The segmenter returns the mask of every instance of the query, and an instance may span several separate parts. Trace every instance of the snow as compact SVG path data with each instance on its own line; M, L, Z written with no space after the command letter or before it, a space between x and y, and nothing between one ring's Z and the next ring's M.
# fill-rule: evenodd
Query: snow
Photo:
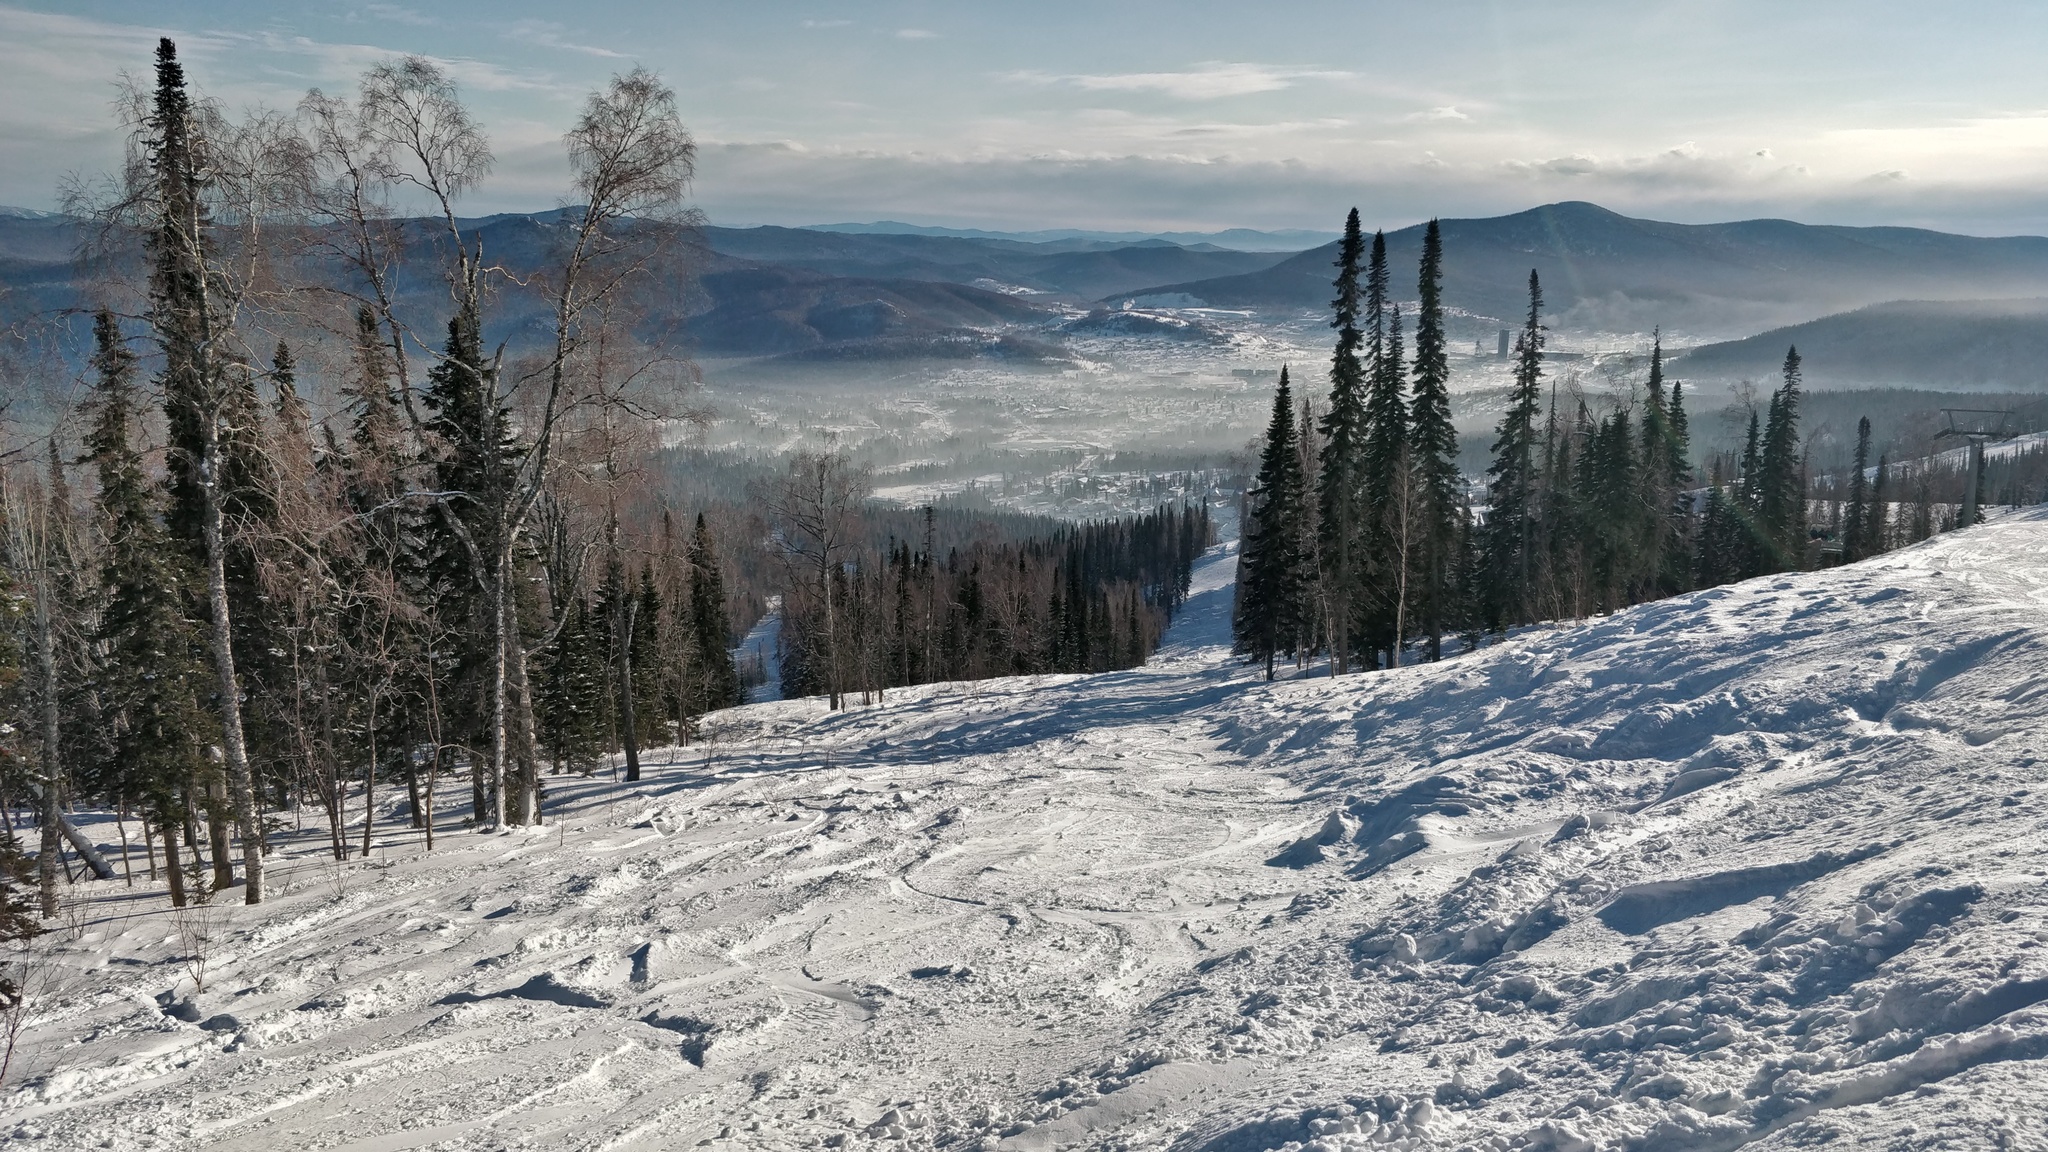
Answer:
M648 781L553 781L554 826L495 836L446 830L431 857L395 827L379 857L338 868L292 846L270 905L217 904L205 993L192 1004L183 927L155 891L92 883L77 923L45 938L48 985L0 1104L0 1130L25 1148L359 1149L924 1147L1046 1149L1782 1149L1827 1142L1889 1149L2048 1147L2048 836L2048 514L2037 509L1844 568L1713 589L1392 673L1260 683L1227 656L1230 549L1203 564L1194 598L1153 663L1129 672L928 686L834 715L812 700L757 704L718 715L706 744L651 756Z

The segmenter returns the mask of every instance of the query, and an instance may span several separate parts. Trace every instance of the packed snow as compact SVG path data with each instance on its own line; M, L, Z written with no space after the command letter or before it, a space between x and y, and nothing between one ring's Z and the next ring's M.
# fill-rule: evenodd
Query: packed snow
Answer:
M83 884L73 921L41 942L45 992L0 1099L0 1131L27 1149L1077 1148L1241 1152L1271 1149L1782 1149L1830 1142L1888 1149L2048 1147L2048 627L2048 513L2015 514L1853 566L1717 588L1390 673L1259 683L1226 652L1232 554L1219 548L1159 656L1133 672L930 686L830 715L814 700L757 704L719 715L706 743L653 756L648 780L556 778L549 827L493 836L446 828L431 856L395 821L370 860L323 865L308 842L281 849L279 895L255 910L223 900L180 921L148 885Z

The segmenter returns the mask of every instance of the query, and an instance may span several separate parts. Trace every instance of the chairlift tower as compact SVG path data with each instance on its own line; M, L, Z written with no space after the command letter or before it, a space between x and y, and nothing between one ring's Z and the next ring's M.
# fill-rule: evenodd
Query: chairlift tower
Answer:
M1958 527L1966 527L1976 523L1978 512L1978 494L1984 476L1984 445L1989 442L2001 442L2015 437L2013 413L2009 410L1941 409L1949 426L1936 434L1936 439L1951 437L1965 439L1968 444L1968 467L1962 514Z

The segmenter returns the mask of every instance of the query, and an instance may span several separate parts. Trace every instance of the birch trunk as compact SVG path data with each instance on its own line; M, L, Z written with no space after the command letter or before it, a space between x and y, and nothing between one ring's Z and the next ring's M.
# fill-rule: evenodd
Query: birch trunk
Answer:
M245 903L260 904L263 898L263 864L260 839L256 833L253 782L244 736L238 680L232 648L233 634L225 570L225 540L221 503L219 425L210 415L204 422L204 533L214 662L219 681L223 734L223 751L228 774L231 800L244 854Z

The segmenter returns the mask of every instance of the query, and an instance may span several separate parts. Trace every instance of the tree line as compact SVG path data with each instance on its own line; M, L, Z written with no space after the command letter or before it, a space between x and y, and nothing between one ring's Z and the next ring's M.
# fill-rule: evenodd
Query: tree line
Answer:
M1100 672L1136 667L1150 657L1188 593L1194 561L1213 541L1214 531L1206 505L1163 505L1144 515L1070 526L1021 538L976 541L939 556L929 507L921 540L890 540L881 548L858 546L839 522L853 506L844 494L859 488L843 459L800 455L777 502L791 568L781 611L782 690L786 696L823 695L837 708L856 692L863 704L879 700L888 687L1037 673Z
M1916 512L1902 520L1889 460L1870 465L1870 421L1862 420L1854 464L1848 478L1813 477L1799 428L1803 378L1798 350L1788 349L1778 384L1761 412L1753 410L1740 455L1712 460L1704 475L1692 458L1683 384L1665 377L1661 341L1655 342L1640 393L1596 416L1582 398L1546 386L1542 285L1534 269L1528 279L1528 307L1512 350L1513 380L1482 483L1468 484L1455 466L1459 441L1451 419L1441 286L1444 254L1437 222L1427 225L1416 283L1412 354L1405 346L1403 308L1391 298L1384 234L1365 240L1354 208L1340 240L1331 324L1336 334L1323 410L1296 394L1289 367L1283 367L1244 510L1234 616L1235 648L1274 678L1277 660L1326 658L1331 675L1441 658L1447 634L1474 646L1482 635L1542 621L1573 619L1752 576L1862 558L1926 536L1938 527L1923 468Z

